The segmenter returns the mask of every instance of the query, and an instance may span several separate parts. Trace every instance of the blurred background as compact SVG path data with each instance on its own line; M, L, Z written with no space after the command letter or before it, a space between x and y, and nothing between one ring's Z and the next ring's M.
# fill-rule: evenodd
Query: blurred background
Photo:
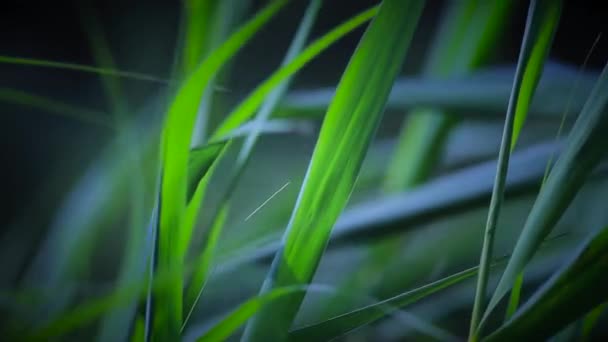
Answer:
M83 72L0 63L0 142L4 148L0 158L4 197L0 240L4 249L1 254L4 271L0 272L1 286L10 289L19 288L20 281L57 216L64 200L91 166L103 155L114 136L112 129L102 123L111 120L111 108L98 75ZM179 42L182 5L180 1L103 0L99 1L60 1L36 3L19 1L5 1L0 12L0 56L20 57L92 65L96 64L87 30L91 22L101 28L117 69L151 75L165 81L170 78ZM256 148L253 159L238 187L223 247L228 252L265 233L271 234L286 223L315 143L320 120L305 121L293 133L264 136ZM388 296L475 264L478 259L486 208L482 206L450 217L431 220L405 236L403 254L398 264L387 266L381 281L403 284L374 290L376 296ZM297 27L308 1L296 0L271 21L234 59L229 70L220 76L215 92L219 99L212 114L212 127L256 86L278 67ZM608 29L607 12L602 1L566 1L549 60L558 68L565 65L577 72L598 35ZM474 164L494 159L498 150L504 117L497 115L490 119L468 118L460 122L452 131L432 177L437 177ZM390 159L406 111L388 109L367 160L351 205L380 197L381 178ZM290 90L303 92L329 87L335 87L362 33L362 27L339 41L297 74ZM205 294L207 306L197 314L201 319L225 311L256 292L266 270L265 265L256 265L235 274L228 271L218 275ZM121 78L123 95L131 110L128 115L141 121L157 121L168 90L166 83ZM115 278L124 246L125 235L118 218L94 244L95 252L89 261L96 271L84 277L94 283L105 284ZM567 231L578 224L587 224L586 231L608 223L605 207L606 181L599 180L581 194L562 221L559 231ZM403 77L413 77L419 74L447 1L428 0L402 71ZM487 65L511 67L516 63L523 32L528 1L517 1ZM462 296L455 290L442 293L443 318L431 302L422 302L415 311L419 316L435 321L460 315L458 319L445 321L444 328L462 332L471 306L458 301ZM325 0L310 37L315 38L378 1ZM366 253L355 245L329 251L318 273L319 282L338 284L343 281L334 271L355 268ZM507 253L535 197L529 194L511 200L501 215L504 237L498 247L499 253ZM560 120L532 120L524 128L518 150L555 139ZM50 112L46 103L36 106L22 94L36 95L86 109L100 120L89 122ZM596 75L608 58L608 38L603 37L595 48L586 67L586 75ZM386 338L400 339L410 333L387 320L378 325ZM309 297L299 320L305 323L319 314L311 303L326 296ZM266 1L246 1L239 20L252 16ZM248 221L244 220L266 199L288 181L286 189ZM409 267L409 278L390 281L390 267ZM544 260L538 268L551 270L563 259ZM442 248L453 253L448 257L438 255ZM355 301L336 308L356 307L359 303ZM540 272L537 281L549 274ZM208 206L214 206L212 193Z
M83 24L83 11L90 11L102 26L118 69L154 75L160 78L169 78L177 42L181 7L179 1L132 1L105 0L101 1L62 1L32 4L15 1L6 2L0 16L0 55L58 61L89 65L95 64ZM84 166L96 157L111 135L106 129L49 114L42 109L3 102L0 122L3 132L0 138L5 149L1 161L7 201L2 208L6 224L32 212L26 210L57 175L72 175L67 180L81 173ZM279 65L282 57L298 25L298 19L308 2L299 0L288 7L253 39L234 61L232 74L222 86L230 90L223 94L235 103ZM81 72L13 65L0 64L0 86L49 97L104 113L108 108L98 76ZM566 2L551 54L553 60L576 65L581 64L597 36L608 28L605 18L606 12L601 1L571 1ZM359 29L331 47L296 76L292 89L335 86L363 30ZM445 1L432 0L427 2L403 71L407 75L416 75L439 20ZM502 38L496 45L495 63L515 64L524 26L527 1L518 1ZM325 0L311 36L316 37L346 19L377 2L372 0ZM163 86L146 81L123 80L125 92L133 105L139 106L163 91ZM602 39L591 56L588 69L602 68L608 53L608 45ZM66 183L48 191L57 196L34 214L41 220L54 211L51 204L57 202ZM251 14L265 2L252 0L247 12ZM387 134L395 134L399 125L383 125ZM386 119L399 121L399 116Z

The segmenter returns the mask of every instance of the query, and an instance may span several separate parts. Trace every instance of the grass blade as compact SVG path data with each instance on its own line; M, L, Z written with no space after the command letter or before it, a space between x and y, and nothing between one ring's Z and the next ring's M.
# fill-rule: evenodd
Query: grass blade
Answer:
M183 21L183 37L180 68L182 77L186 77L192 74L203 60L226 39L248 6L249 0L189 0L184 2ZM192 146L200 145L205 143L208 127L212 118L213 105L216 98L213 92L205 91L202 95L198 110L197 119L192 140ZM214 76L209 82L208 88L214 87L219 80ZM224 74L228 73L229 65L224 65L222 72Z
M81 72L91 73L96 75L131 79L141 81L145 81L165 84L170 82L168 80L158 77L141 73L117 70L112 68L95 67L91 66L78 64L27 58L4 56L0 56L0 63L22 65L55 69L70 70Z
M184 247L179 246L185 233L181 229L186 211L188 153L201 96L216 73L246 42L288 2L284 1L273 1L233 35L203 62L180 89L169 109L163 132L161 154L163 169L161 189L161 198L158 264L159 268L182 269ZM162 340L174 340L178 338L182 323L182 277L176 277L172 286L161 294L156 302L161 309L157 311L155 326L155 336Z
M505 319L506 320L510 319L516 311L519 305L521 294L521 289L523 285L524 281L524 274L523 272L518 275L515 281L509 299L508 305L506 310Z
M608 275L605 271L608 266L608 226L600 231L583 245L574 258L568 263L540 288L520 310L506 323L485 340L490 341L525 340L530 338L539 339L545 339L556 333L565 326L587 312L594 308L597 304L608 300L608 294L605 290L605 285L608 281Z
M378 13L364 34L343 75L336 94L326 116L297 202L285 234L285 246L277 255L261 293L266 293L275 288L310 283L329 237L332 227L348 200L365 153L382 115L386 100L403 61L423 6L423 1L411 1L387 0L381 4ZM281 340L285 337L305 294L295 294L279 300L263 308L247 327L244 339L257 341L272 340Z
M377 303L329 319L325 321L291 331L289 334L289 341L328 341L339 337L357 328L374 322L388 315L393 311L406 306L441 290L470 278L477 274L478 267L473 267L434 282Z
M38 329L27 332L23 332L25 337L32 340L48 340L63 336L77 329L92 323L101 316L127 302L146 297L146 281L139 280L114 290L108 294L87 301L78 305L64 314L60 317L54 319ZM162 291L170 286L174 278L179 275L175 271L169 270L164 270L157 273L152 283L152 288L155 293Z
M253 116L258 108L265 100L268 95L279 84L290 77L338 40L362 25L375 16L378 10L378 5L362 12L341 24L313 42L296 57L292 61L275 72L265 81L255 89L253 93L248 96L246 101L242 102L235 110L231 112L215 131L212 137L214 140L219 139L230 131L235 129Z
M106 113L76 106L53 99L9 88L0 88L0 101L7 103L12 103L35 108L54 114L80 122L93 125L107 129L113 130L117 129L114 123Z
M227 144L226 142L220 142L218 143L211 144L201 147L191 149L188 164L188 185L187 202L191 202L194 194L198 189L203 178L208 174L214 163Z
M443 79L437 79L422 77L401 77L395 83L387 103L387 110L400 111L415 107L431 107L443 109L454 115L477 119L504 119L504 109L506 108L512 87L515 68L502 66L483 69L464 76L454 76ZM572 80L577 78L579 72L577 68L552 62L548 62L544 69L529 111L534 118L546 120L559 120L572 98L570 108L575 111L580 111L599 74L594 72L585 73L577 87L573 89ZM314 90L298 90L287 95L276 115L284 117L322 118L335 93L335 88L322 88Z
M551 171L527 219L516 245L512 256L484 314L484 320L510 289L515 279L532 257L538 247L540 241L547 235L569 205L587 177L604 155L606 151L604 147L605 138L604 133L608 127L608 64L604 69L597 84L579 116L568 137L567 146Z
M255 297L244 303L204 334L195 340L201 342L214 341L224 341L229 337L242 325L262 308L272 302L293 294L306 292L302 286L291 286L289 287L278 288L269 292Z
M212 22L218 6L218 1L194 0L188 0L184 2L184 12L185 32L181 64L182 70L181 74L187 76L194 72L205 56L209 53L208 49L212 48L212 32L214 26Z
M480 267L470 328L469 337L471 341L477 341L477 331L486 298L487 286L489 275L489 265L492 255L495 231L503 198L508 168L510 152L514 147L526 116L547 55L552 43L554 34L560 17L562 2L558 1L533 0L529 8L525 31L508 108L505 121L498 161L497 172L488 215L480 259Z
M266 99L256 117L251 123L251 128L246 137L234 167L231 172L230 181L217 213L212 218L212 225L207 237L203 250L199 258L199 266L195 272L186 294L186 305L190 307L188 316L192 313L202 293L204 285L207 281L209 272L216 249L230 205L229 199L235 189L236 185L245 169L262 128L266 124L269 117L288 88L292 77L288 77L276 86ZM312 0L307 9L284 59L283 65L289 64L301 51L308 37L321 5L320 0Z
M188 181L198 180L191 198L188 199L184 219L180 228L181 234L181 240L178 246L178 253L185 258L187 250L198 215L202 203L205 195L207 186L211 177L215 172L218 163L223 157L230 146L230 142L226 143L217 143L211 144L201 149L197 149L196 158L191 157L190 160L201 158L209 162L208 165L196 165L197 169L201 170L201 166L205 169L204 173L199 177L195 177L188 176ZM191 163L188 171L196 170L191 168Z
M511 291L505 317L505 320L510 319L517 309L520 300L521 288L524 283L524 275L522 271L517 278ZM556 135L556 139L560 138L564 124L568 116L571 101L573 93L571 93L568 99L568 101L563 113ZM601 33L600 33L587 53L580 69L582 74L595 47L601 37ZM552 156L547 164L543 178L543 185L546 180L551 166L552 166L553 156ZM581 77L580 73L574 82L573 89L576 89Z
M481 2L477 0L468 0L448 3L423 70L424 77L435 78L444 78L453 75L461 75L481 63L492 47L494 38L498 33L509 13L510 2ZM458 116L447 115L436 108L428 107L426 108L415 108L404 120L396 147L392 154L383 184L384 192L398 192L410 189L426 180L436 166L450 129ZM383 272L378 272L386 262L403 247L403 239L393 238L372 246L368 260L350 277L344 281L343 287L353 291L370 292L377 295L374 288L368 289L369 277L384 278ZM332 310L343 305L339 302L331 302L327 305Z
M510 12L511 3L502 1L494 2L480 2L476 0L451 3L445 17L441 21L442 25L439 30L423 72L425 76L433 78L444 78L452 75L462 75L481 64L493 47L494 41ZM456 117L446 115L433 108L417 108L408 116L403 125L398 144L387 172L384 187L386 191L400 191L418 184L427 178L435 164L443 144Z
M335 247L349 244L368 243L374 239L385 238L458 213L483 207L490 198L496 167L496 161L489 161L439 178L408 192L362 202L350 207L341 215L333 229L329 245ZM536 146L514 153L511 163L513 167L507 178L506 195L510 198L534 194L539 189L546 163L553 151L558 150L558 145L551 142ZM235 258L223 258L223 268L244 262L267 261L276 253L280 241L274 241L244 255L239 255ZM605 174L605 167L599 174Z
M581 335L581 340L586 341L590 340L590 337L594 328L608 305L608 303L603 303L595 308L584 317L583 321Z

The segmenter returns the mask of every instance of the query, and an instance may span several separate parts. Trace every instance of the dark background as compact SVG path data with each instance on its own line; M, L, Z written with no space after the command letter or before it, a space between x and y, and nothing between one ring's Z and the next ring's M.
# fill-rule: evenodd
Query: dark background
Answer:
M58 1L40 2L20 1L4 2L0 11L0 55L43 59L83 64L94 64L81 19L82 8L92 11L103 27L118 67L127 70L168 77L177 40L181 6L179 1L103 0L86 2L66 2ZM58 204L54 200L36 208L36 197L49 196L59 201L63 192L98 154L111 135L104 129L47 113L43 111L0 101L0 143L2 147L0 162L5 203L2 207L3 226L27 216L39 216L39 222L44 222ZM0 88L10 88L50 97L70 103L100 110L107 110L99 78L92 74L35 67L0 64ZM280 13L236 58L229 88L237 99L243 96L279 64L307 2L296 0ZM608 28L607 14L602 1L590 2L570 0L566 2L551 57L559 61L580 65L597 36ZM362 31L358 30L332 47L298 74L294 87L313 87L323 85L335 85ZM427 4L406 63L404 73L411 74L416 72L440 15L444 2L430 0ZM312 37L320 35L357 12L378 2L370 0L325 0ZM525 21L528 1L519 1L503 40L496 43L496 62L501 63L515 63ZM140 81L123 81L132 106L140 106L150 97L162 92L162 86ZM589 68L601 68L608 58L608 37L603 37L590 58ZM250 13L262 6L266 1L254 1Z

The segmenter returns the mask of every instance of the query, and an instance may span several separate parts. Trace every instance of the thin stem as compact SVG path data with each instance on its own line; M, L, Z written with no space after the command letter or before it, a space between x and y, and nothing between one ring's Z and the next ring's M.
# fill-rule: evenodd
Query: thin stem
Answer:
M478 341L478 328L486 296L492 252L494 244L495 232L503 199L509 160L512 143L514 123L525 72L530 55L534 44L533 19L537 4L537 0L531 0L522 45L518 60L513 86L509 100L498 158L497 168L485 230L480 261L480 268L477 282L474 305L470 324L469 341Z

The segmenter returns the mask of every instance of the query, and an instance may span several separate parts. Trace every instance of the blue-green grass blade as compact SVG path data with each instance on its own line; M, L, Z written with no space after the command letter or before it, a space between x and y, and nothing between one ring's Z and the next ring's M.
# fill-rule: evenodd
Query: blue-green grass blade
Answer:
M523 272L517 278L511 291L505 317L506 320L510 319L517 309L520 301L521 293L521 289L524 283L524 276ZM575 82L574 80L573 90L575 90L579 84L582 74L586 67L589 59L601 36L601 34L599 34L587 54L581 66L579 75L577 75ZM567 104L563 112L561 121L556 134L556 139L559 139L562 134L565 122L568 117L573 93L569 94L569 95ZM553 160L553 154L552 156L547 164L543 178L543 184L545 182Z
M507 1L488 1L469 0L449 4L431 49L428 61L424 67L423 76L433 78L444 78L452 76L461 76L482 64L487 58L501 32L512 7L512 3ZM415 108L405 120L393 158L387 171L384 187L387 192L400 191L416 185L426 179L434 167L451 126L455 123L457 116L447 115L436 108Z
M511 3L502 1L489 2L476 0L469 0L449 3L446 7L422 72L424 78L440 79L452 76L460 76L483 63L493 48L512 7ZM399 192L408 190L427 180L436 166L451 128L459 116L449 115L435 107L420 107L413 110L406 116L383 183L383 189L387 192ZM403 240L394 238L372 246L368 259L351 278L345 280L344 287L356 291L370 291L375 295L375 289L365 289L373 282L367 281L371 277L378 279L384 278L382 272L377 272L403 247ZM339 307L341 303L329 303L328 308Z
M593 91L575 123L567 139L567 145L552 169L530 212L515 246L512 256L484 314L484 321L500 301L510 290L518 274L523 271L526 265L535 253L541 240L550 233L553 227L562 215L580 189L591 172L606 153L605 144L605 133L608 128L608 64L604 69Z
M434 282L377 303L331 318L322 322L294 330L289 333L289 341L328 341L340 337L349 332L365 325L370 324L388 315L393 311L411 304L443 289L459 283L476 275L479 267L473 267Z
M432 107L444 110L451 115L464 119L489 120L504 120L504 110L507 106L513 82L515 66L502 66L480 69L469 74L438 79L425 77L401 77L395 83L387 102L387 110L395 112L418 107ZM560 120L564 110L568 106L576 113L582 108L600 72L586 72L581 74L577 67L549 61L545 67L530 108L531 118L536 120L555 121ZM319 88L319 89L291 91L285 98L276 114L279 117L322 119L325 112L335 93L335 88ZM577 88L573 88L572 80L576 78L581 75Z
M608 275L605 271L608 267L608 226L598 232L584 244L572 259L537 291L520 309L512 318L485 339L489 341L510 341L532 339L545 339L555 334L564 327L591 310L598 304L608 300L608 294L605 290L605 285L608 281Z
M482 315L486 297L489 274L489 265L492 255L495 232L504 195L505 184L509 165L509 156L517 141L522 126L526 116L547 56L552 44L554 34L558 24L561 12L562 2L558 1L533 0L529 6L528 16L509 104L507 111L498 160L497 172L489 208L480 260L480 270L478 278L469 334L469 339L475 342L478 338L478 328Z

